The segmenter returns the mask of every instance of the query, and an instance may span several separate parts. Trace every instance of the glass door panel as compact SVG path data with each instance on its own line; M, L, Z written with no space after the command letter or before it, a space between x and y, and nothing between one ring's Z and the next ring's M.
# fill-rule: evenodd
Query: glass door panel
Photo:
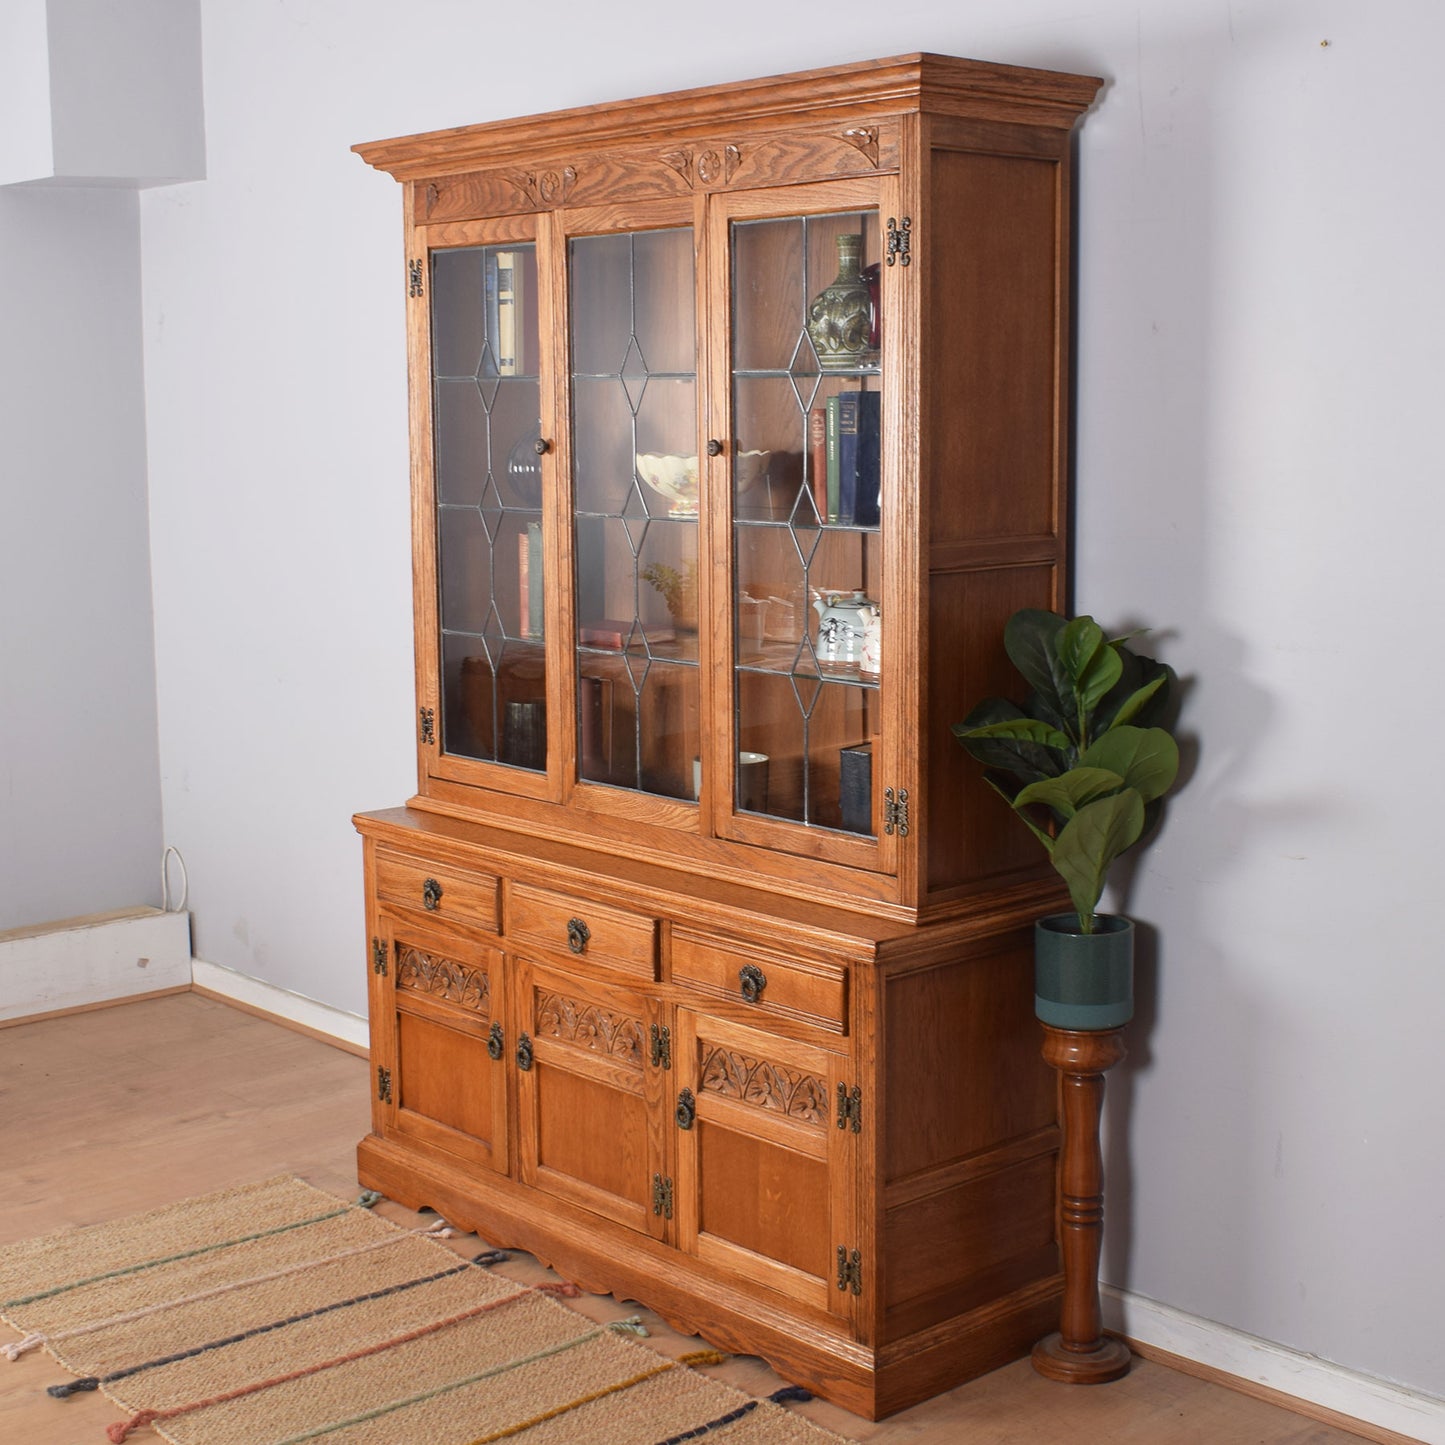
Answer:
M578 767L580 779L672 798L694 798L694 758L699 754L698 581L699 484L693 233L690 227L574 238L569 245L572 447L575 493L574 543L577 622Z
M880 530L882 384L878 292L881 233L876 210L731 223L733 321L731 366L735 683L735 809L811 826L873 837L872 746L880 724L877 638L883 554Z
M441 744L447 754L541 771L546 767L544 622L542 598L540 428L536 257L534 245L460 247L432 252L433 428L442 697Z

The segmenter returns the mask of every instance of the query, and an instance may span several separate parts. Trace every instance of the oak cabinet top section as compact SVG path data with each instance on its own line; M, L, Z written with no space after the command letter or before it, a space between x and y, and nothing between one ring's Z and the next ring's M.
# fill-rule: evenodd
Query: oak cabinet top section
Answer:
M726 144L728 138L788 126L850 125L888 116L922 114L1070 129L1091 104L1103 81L1098 78L922 53L564 110L541 116L508 119L361 144L352 148L367 162L403 181L465 172L476 167L560 153L581 145L594 152L600 146L666 139L669 144L705 136ZM853 143L865 150L869 138L860 136Z

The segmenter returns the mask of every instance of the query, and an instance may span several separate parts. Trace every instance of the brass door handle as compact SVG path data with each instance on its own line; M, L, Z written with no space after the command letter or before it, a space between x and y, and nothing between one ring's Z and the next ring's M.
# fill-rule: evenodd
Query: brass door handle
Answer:
M590 930L585 922L579 918L573 917L567 924L568 945L571 952L580 955L585 953L590 937Z
M429 911L434 911L439 907L443 894L443 888L435 878L427 878L424 883L422 894L423 906Z

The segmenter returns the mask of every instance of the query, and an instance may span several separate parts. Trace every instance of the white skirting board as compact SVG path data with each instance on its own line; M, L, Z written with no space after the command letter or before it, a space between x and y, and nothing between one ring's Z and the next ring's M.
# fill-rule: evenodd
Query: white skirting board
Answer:
M1218 1371L1428 1445L1445 1445L1445 1400L1348 1369L1104 1284L1100 1291L1105 1328L1129 1338Z
M140 907L108 913L89 915L31 929L17 929L0 934L0 1022L87 1007L137 995L188 987L191 982L190 914Z
M220 965L195 958L191 960L193 982L196 987L301 1026L307 1030L333 1038L355 1049L366 1051L369 1045L368 1023L366 1019Z

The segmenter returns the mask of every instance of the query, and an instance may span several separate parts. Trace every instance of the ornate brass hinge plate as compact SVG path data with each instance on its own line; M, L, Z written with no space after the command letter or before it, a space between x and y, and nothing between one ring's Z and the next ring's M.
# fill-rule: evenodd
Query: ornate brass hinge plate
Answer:
M837 1113L836 1126L840 1131L850 1127L853 1133L861 1133L862 1117L861 1086L855 1085L850 1091L845 1083L840 1081L837 1085Z
M670 1029L666 1026L660 1026L654 1023L650 1027L650 1059L653 1066L665 1069L671 1069L671 1052Z
M886 261L889 266L900 264L906 267L911 264L911 217L903 217L901 223L895 218L890 216L887 225Z
M392 1084L391 1071L384 1067L377 1067L377 1092L379 1101L388 1104L392 1103Z
M376 974L383 977L387 976L388 971L387 954L385 943L378 937L374 937L372 941L373 954L372 955L373 969Z
M431 707L420 707L419 712L419 734L421 744L425 746L435 745L435 710Z
M411 297L421 297L424 293L424 260L417 258L409 260L408 271L408 290Z
M910 827L910 805L908 789L899 789L895 795L895 789L889 788L884 791L884 833L892 836L895 832L902 837L908 836Z
M837 1290L842 1291L850 1291L855 1297L862 1294L862 1271L860 1250L855 1249L850 1252L845 1246L839 1245L837 1249Z
M673 1180L654 1173L653 1184L653 1213L670 1221L673 1217L674 1200L673 1187Z

